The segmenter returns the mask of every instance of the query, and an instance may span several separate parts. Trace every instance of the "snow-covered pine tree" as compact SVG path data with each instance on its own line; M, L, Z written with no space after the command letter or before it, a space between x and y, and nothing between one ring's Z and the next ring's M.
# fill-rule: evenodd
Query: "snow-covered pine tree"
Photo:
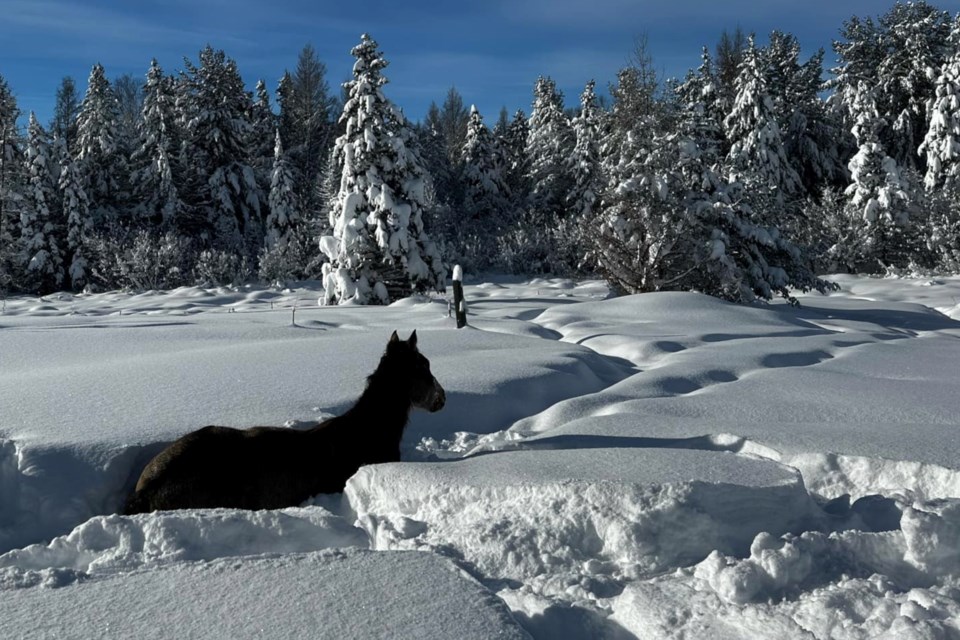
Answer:
M18 244L20 235L19 224L26 184L17 120L20 114L16 101L4 78L0 75L0 297L16 287L21 265Z
M929 116L926 112L927 101L934 93L935 70L939 70L953 50L949 42L952 25L950 14L924 1L920 1L898 2L878 20L881 30L884 55L877 69L877 85L874 90L880 116L885 118L890 125L886 134L880 141L888 153L900 167L922 171L926 168L917 161L927 159L915 153L926 133Z
M618 290L631 293L660 290L676 274L683 270L679 265L690 254L683 245L687 238L688 220L677 198L677 181L670 164L674 156L672 143L665 134L655 135L657 130L650 86L641 80L643 76L635 66L620 70L617 84L610 88L614 101L610 117L610 128L603 141L603 173L607 180L596 220L587 222L583 234L589 263Z
M926 108L929 118L929 125L923 142L919 148L919 153L926 156L926 171L924 182L928 190L943 188L949 191L960 191L960 23L958 23L950 38L955 44L955 52L940 68L935 82L934 93L928 100Z
M25 193L24 205L21 211L21 240L22 262L25 266L25 288L38 293L47 293L57 290L63 282L63 261L60 246L61 230L55 215L56 189L55 174L59 171L52 166L50 145L47 133L37 120L35 114L30 112L25 157L29 186Z
M56 94L56 102L53 116L49 129L53 138L63 140L69 152L73 154L76 141L77 125L77 117L80 106L80 101L73 78L66 75L62 80Z
M88 82L88 87L77 118L77 132L76 155L84 180L84 187L97 233L108 234L117 233L129 223L126 217L128 167L126 157L122 154L118 144L118 104L102 65L98 63L93 66Z
M493 265L497 256L497 238L503 234L511 221L508 192L504 179L499 154L491 134L475 106L471 106L466 138L463 146L461 158L464 176L464 216L459 223L460 259L466 259L471 269L487 269Z
M68 265L67 275L74 290L80 290L88 284L90 278L89 265L90 251L88 245L93 229L93 221L91 217L87 198L83 185L83 177L77 164L63 146L60 153L60 171L58 187L60 191L63 213L67 228L67 249L64 263Z
M247 257L255 255L264 240L260 205L262 196L250 158L249 142L251 126L248 115L249 99L234 60L227 58L222 50L216 51L208 45L199 53L199 66L185 60L184 88L185 103L182 108L186 116L184 169L188 176L187 188L183 196L188 205L205 213L207 240L214 248Z
M841 142L843 138L841 123L835 119L819 97L822 86L822 64L824 53L821 49L802 65L799 60L800 44L793 35L775 31L770 34L770 44L762 53L765 63L768 86L786 154L800 177L799 195L818 197L825 186L845 184L847 176L841 157Z
M876 260L883 269L889 266L904 266L909 258L902 238L909 223L909 210L911 202L910 186L895 160L886 153L880 141L882 129L887 125L877 109L873 88L861 81L858 92L850 106L855 123L852 132L858 143L858 151L848 164L852 181L846 190L850 207L860 216L849 216L854 221L859 217L864 239L855 241L864 248L863 262ZM861 267L870 267L863 263Z
M762 57L751 35L735 83L736 91L732 110L724 120L725 134L731 146L726 158L727 170L730 181L741 182L751 192L762 198L769 194L775 206L770 207L770 211L760 212L761 216L773 219L786 201L800 190L800 179L786 155L772 100L769 93Z
M537 80L534 90L534 99L530 118L526 150L530 160L529 179L532 186L530 197L531 224L544 228L553 228L565 214L566 197L571 189L572 177L566 164L575 144L572 128L564 113L563 97L552 78L542 76Z
M250 106L249 118L251 125L249 129L249 140L246 146L250 151L250 164L254 170L258 187L262 198L260 206L264 219L269 215L269 196L272 180L276 138L278 127L278 120L271 107L269 93L264 82L261 78L256 85L254 93L254 99Z
M292 131L292 138L283 142L289 156L297 185L296 195L304 212L314 212L325 204L319 201L321 171L336 134L332 121L337 102L335 97L331 96L326 77L326 67L319 59L313 46L307 43L299 53L297 66L289 81L289 99L285 105L289 115Z
M331 261L324 267L325 303L385 304L414 292L443 288L444 268L437 248L424 231L421 217L424 204L425 177L420 157L411 146L413 134L403 114L386 99L381 88L388 81L382 72L388 64L369 35L363 34L361 41L351 52L356 59L353 69L353 79L343 86L349 95L340 118L346 132L337 139L335 146L337 161L343 167L339 193L330 214L333 236L321 237L321 248Z
M289 240L292 228L300 222L300 215L297 203L293 175L283 148L280 132L276 129L273 167L271 175L269 198L269 207L270 212L266 220L265 246L269 249L280 243L286 244Z
M526 147L529 131L528 121L522 109L518 109L514 115L501 142L501 148L504 159L505 175L507 187L512 199L513 209L518 211L525 206L530 193L530 162Z
M571 215L578 216L582 221L592 219L598 206L603 185L599 147L603 132L602 113L595 94L595 81L591 80L587 84L580 98L580 112L571 122L576 143L567 163L569 172L572 177L572 187L566 198L567 208Z
M177 227L185 206L181 199L178 187L180 180L180 167L177 163L182 137L177 121L173 79L165 74L154 58L147 73L143 94L143 109L138 125L138 145L131 157L131 187L134 203L134 212L141 223L151 227L162 227L167 230Z

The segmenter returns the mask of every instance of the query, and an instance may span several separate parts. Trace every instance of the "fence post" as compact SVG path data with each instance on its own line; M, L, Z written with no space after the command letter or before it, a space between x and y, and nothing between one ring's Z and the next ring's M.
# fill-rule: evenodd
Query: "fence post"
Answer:
M467 324L466 314L467 310L463 294L462 279L462 271L460 265L455 265L453 272L454 309L455 311L457 328L464 328Z

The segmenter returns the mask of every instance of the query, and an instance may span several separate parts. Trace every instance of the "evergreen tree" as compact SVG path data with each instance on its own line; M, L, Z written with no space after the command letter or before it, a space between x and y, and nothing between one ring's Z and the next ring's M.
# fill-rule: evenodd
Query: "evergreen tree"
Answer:
M530 164L526 149L526 144L529 133L528 121L523 111L518 109L511 120L504 135L500 141L500 146L506 186L511 198L511 209L518 212L525 207L530 192L529 174Z
M25 157L29 179L29 186L25 194L24 205L21 211L21 249L23 253L22 262L25 266L27 280L26 285L31 290L44 293L56 290L63 281L63 264L59 241L60 231L53 210L55 199L55 185L54 170L51 164L49 137L31 111L28 127L28 134Z
M26 188L19 134L16 123L20 113L15 99L4 78L0 75L0 295L12 289L20 267L20 254L16 240L20 237L19 222L23 204L23 194Z
M572 189L567 195L567 208L572 214L588 220L593 216L601 194L603 181L601 170L599 146L602 135L602 114L594 92L595 82L590 80L581 96L581 107L579 115L572 120L572 127L575 139L574 149L568 161L568 171L572 177Z
M297 67L291 79L292 117L295 134L294 139L283 143L292 155L299 184L297 195L305 211L312 211L322 206L318 199L322 168L335 136L331 121L336 102L335 98L331 96L326 78L326 66L319 60L313 46L307 43L300 52Z
M88 87L77 118L77 134L76 157L84 177L84 185L95 227L102 233L116 233L125 221L121 221L122 211L126 201L125 179L128 174L126 160L118 145L118 104L101 64L96 64L92 69L88 83Z
M88 257L90 257L89 243L93 228L87 197L83 185L83 179L79 166L62 146L60 153L60 173L58 186L60 191L64 217L67 225L67 248L65 264L69 264L67 274L74 290L81 290L88 283L90 278Z
M265 83L262 79L257 82L254 93L254 100L251 105L249 116L251 125L249 129L250 137L246 146L250 151L250 164L254 170L257 184L262 197L260 207L261 211L265 217L269 215L269 194L271 187L275 154L276 137L278 130L278 120L271 107L269 95Z
M131 184L135 204L134 211L140 221L150 226L175 227L184 214L184 205L179 194L180 170L178 162L182 133L177 123L174 84L173 79L165 75L155 58L147 74L147 80L143 90L142 113L138 123L138 145L131 158L132 171Z
M225 53L208 46L199 53L199 66L186 61L185 83L187 120L184 149L188 152L184 160L185 170L190 178L184 198L189 205L206 214L206 232L213 247L244 256L253 256L262 244L261 194L251 162L249 145L251 124L248 115L249 99L234 61L226 57Z
M850 160L849 167L852 182L846 190L850 208L858 214L861 234L865 238L856 242L865 248L861 260L875 259L882 267L893 266L906 266L907 252L904 246L904 234L909 221L910 187L895 160L886 153L880 141L881 132L886 123L879 114L874 96L874 89L861 82L858 93L851 106L852 114L855 119L853 133L859 146L858 153Z
M563 98L552 79L540 76L535 86L533 107L530 119L526 150L530 161L529 178L532 185L530 204L533 224L543 227L554 226L565 214L565 199L571 188L572 178L566 164L574 146L573 133L564 113Z
M888 12L879 18L884 55L877 70L878 85L875 89L879 112L891 125L883 142L887 152L901 167L923 171L924 167L917 162L922 158L915 153L926 133L929 117L926 111L927 100L934 94L933 82L936 76L931 70L940 69L948 57L951 23L950 14L922 1L896 3Z
M321 239L321 248L331 261L324 269L325 303L387 303L416 291L443 288L444 270L437 248L424 231L421 217L424 204L425 178L420 158L413 147L413 134L402 113L387 100L381 88L388 80L381 74L387 64L373 39L365 33L351 53L356 59L353 69L353 79L345 84L348 95L341 117L346 132L338 138L335 145L337 161L343 168L339 192L330 216L334 234Z
M464 168L465 195L464 200L465 220L461 220L460 243L466 242L466 246L461 246L461 255L470 260L472 269L485 269L493 265L497 256L496 238L503 234L509 221L509 201L507 188L504 181L500 157L493 138L476 107L472 105L461 161Z
M439 116L440 131L446 144L447 157L452 166L458 167L461 159L462 151L466 138L470 112L464 104L462 97L455 87L450 87L441 109Z
M731 146L726 159L731 181L743 182L746 188L762 196L769 193L777 205L781 205L798 192L800 185L799 177L787 159L772 99L769 94L761 56L751 35L735 82L736 92L732 110L724 121L725 134Z
M926 156L926 172L924 180L927 190L933 190L941 187L954 192L960 191L960 27L953 34L952 38L959 48L940 69L936 80L934 94L929 98L926 109L929 116L929 125L924 140L919 149L919 153Z
M69 152L73 154L77 135L77 117L79 113L80 102L73 77L65 76L62 80L56 94L56 103L52 120L50 124L50 132L54 138L64 140Z
M269 195L270 212L266 220L266 236L265 241L268 249L278 244L288 242L292 227L298 224L300 216L298 210L294 188L293 176L283 148L279 130L275 133L275 146L273 167Z

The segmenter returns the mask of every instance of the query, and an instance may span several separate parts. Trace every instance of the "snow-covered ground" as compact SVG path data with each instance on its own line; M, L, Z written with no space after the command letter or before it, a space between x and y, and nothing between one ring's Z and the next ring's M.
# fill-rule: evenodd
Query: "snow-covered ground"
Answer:
M600 282L498 280L465 286L471 327L457 331L443 299L413 298L386 308L316 307L317 288L279 292L253 288L9 299L0 322L0 637L204 637L633 638L960 638L960 278L884 279L838 276L839 294L801 296L802 305L734 306L698 294L668 293L612 298ZM221 510L115 515L144 463L168 442L204 424L302 426L351 406L393 330L419 332L420 346L447 392L447 406L437 414L414 413L403 442L404 462L361 468L342 495L321 496L300 507L264 512Z

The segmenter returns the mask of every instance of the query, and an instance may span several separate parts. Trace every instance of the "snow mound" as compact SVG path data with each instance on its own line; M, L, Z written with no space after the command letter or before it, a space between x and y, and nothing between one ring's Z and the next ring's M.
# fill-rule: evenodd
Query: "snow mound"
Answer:
M440 550L464 560L486 578L531 582L542 576L553 583L539 588L563 592L571 574L597 583L596 592L604 592L601 584L625 577L633 578L700 561L715 549L744 554L759 531L781 532L806 530L817 518L817 511L796 471L773 462L725 453L686 450L613 448L584 451L510 451L439 463L377 465L363 468L347 483L345 495L376 549L421 548Z
M385 553L351 550L216 560L212 562L185 562L101 578L59 589L31 589L6 592L0 602L0 637L17 638L26 630L49 637L169 638L173 637L234 638L396 638L486 640L490 638L517 639L528 638L501 601L447 560L431 554L410 552Z
M858 638L954 638L960 631L960 553L960 501L952 500L917 504L904 507L900 530L877 533L850 531L829 534L814 532L778 537L761 532L752 543L748 558L735 558L716 551L695 566L643 583L631 584L615 599L612 618L640 637L671 638L683 632L714 637L762 638L799 636Z
M139 515L128 517L116 515L94 517L79 525L69 534L55 539L47 545L37 544L0 554L0 589L39 585L60 586L97 575L125 572L140 568L193 560L211 560L219 557L314 551L334 547L367 546L367 538L364 532L350 525L343 519L319 507L267 511L211 510L190 510Z

